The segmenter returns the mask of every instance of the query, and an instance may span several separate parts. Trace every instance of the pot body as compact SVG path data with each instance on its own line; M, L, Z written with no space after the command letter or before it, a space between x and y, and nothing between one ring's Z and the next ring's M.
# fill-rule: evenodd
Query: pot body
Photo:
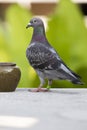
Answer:
M5 63L0 63L0 92L8 92L15 91L16 88L19 82L21 76L21 72L18 66L17 67L15 63L11 63L7 62Z

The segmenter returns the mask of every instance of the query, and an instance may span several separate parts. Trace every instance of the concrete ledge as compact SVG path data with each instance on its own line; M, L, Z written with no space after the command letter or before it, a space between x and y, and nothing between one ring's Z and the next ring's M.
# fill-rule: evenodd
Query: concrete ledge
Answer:
M14 92L4 93L0 93L0 130L44 130L87 130L87 89L52 89L50 90L52 91L43 93L44 92L36 93L28 92L28 89L18 89Z

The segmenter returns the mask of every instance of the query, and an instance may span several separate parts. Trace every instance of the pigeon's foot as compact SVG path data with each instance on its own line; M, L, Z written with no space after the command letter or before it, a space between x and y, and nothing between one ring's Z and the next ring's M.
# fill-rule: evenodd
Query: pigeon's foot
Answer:
M46 89L47 87L48 91L51 87L52 86L47 85Z
M50 90L47 88L39 88L35 89L29 89L30 92L48 92Z

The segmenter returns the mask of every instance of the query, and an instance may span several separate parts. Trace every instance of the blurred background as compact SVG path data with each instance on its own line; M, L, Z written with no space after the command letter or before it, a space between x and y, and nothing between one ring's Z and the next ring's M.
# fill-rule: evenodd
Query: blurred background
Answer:
M19 87L37 87L39 84L39 79L32 67L28 64L28 62L26 58L26 49L31 39L32 33L32 28L26 30L26 26L30 19L34 16L38 16L42 18L44 22L47 36L48 40L51 44L56 50L64 61L71 69L77 73L82 77L82 81L86 84L82 86L78 85L74 85L69 82L65 81L54 81L52 85L52 87L57 88L68 88L66 87L75 88L86 88L87 86L87 0L34 0L0 0L0 62L15 62L20 68L22 73L20 82L18 86Z

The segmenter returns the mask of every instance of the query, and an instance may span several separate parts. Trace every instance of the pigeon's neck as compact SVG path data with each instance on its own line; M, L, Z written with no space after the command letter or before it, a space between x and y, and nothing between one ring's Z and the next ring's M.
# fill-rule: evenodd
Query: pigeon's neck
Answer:
M41 42L45 42L46 40L45 31L44 27L41 26L39 27L34 28L32 39L33 43L35 41Z

